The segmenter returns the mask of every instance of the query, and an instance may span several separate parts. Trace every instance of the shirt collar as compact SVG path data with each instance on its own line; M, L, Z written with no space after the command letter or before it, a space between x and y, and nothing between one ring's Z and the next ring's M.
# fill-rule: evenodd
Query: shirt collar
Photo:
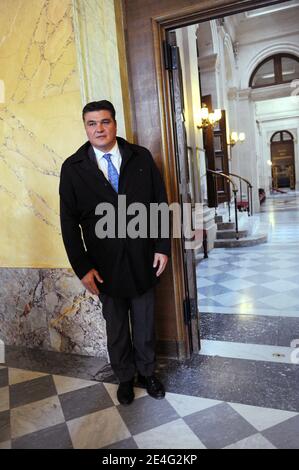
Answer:
M103 152L100 150L94 147L93 147L95 154L98 159L101 159L103 156L104 155L108 153L112 155L113 156L118 156L120 155L119 146L118 148L118 143L116 142L113 148L107 152Z

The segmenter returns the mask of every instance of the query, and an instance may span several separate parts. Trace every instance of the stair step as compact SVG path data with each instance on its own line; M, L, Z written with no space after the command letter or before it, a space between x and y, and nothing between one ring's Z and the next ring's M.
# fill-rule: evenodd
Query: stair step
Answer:
M215 223L222 223L223 221L223 217L221 216L215 216Z
M233 222L229 222L225 223L218 223L217 226L218 230L234 229L235 227L235 223Z
M229 239L215 240L214 244L214 248L235 248L253 246L267 242L267 234L259 234L261 235L251 236L253 237L242 238L238 240L234 239Z
M236 238L236 231L234 230L219 230L216 232L216 236L217 240L224 240ZM248 231L246 230L243 230L239 231L239 238L243 238L247 237L248 233Z

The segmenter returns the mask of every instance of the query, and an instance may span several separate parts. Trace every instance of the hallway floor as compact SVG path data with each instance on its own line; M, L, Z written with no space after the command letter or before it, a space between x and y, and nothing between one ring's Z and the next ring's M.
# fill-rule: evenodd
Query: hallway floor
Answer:
M299 448L299 367L294 360L294 340L299 341L298 257L299 253L299 198L295 193L268 198L258 218L262 227L268 229L269 239L267 244L241 249L218 249L211 252L208 260L202 260L197 266L199 301L201 320L202 350L199 355L183 362L172 360L160 360L157 373L167 388L166 399L158 401L153 399L141 388L135 388L136 400L128 407L119 405L116 398L117 386L111 368L100 359L19 348L14 346L7 347L5 364L0 369L0 448L80 448L139 449L272 448Z

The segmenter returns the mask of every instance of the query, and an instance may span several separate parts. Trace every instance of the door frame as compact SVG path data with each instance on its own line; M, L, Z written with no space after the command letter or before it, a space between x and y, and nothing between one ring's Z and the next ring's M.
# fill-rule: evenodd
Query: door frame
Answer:
M175 142L174 142L170 88L167 71L164 62L164 50L163 45L166 38L166 34L167 30L174 29L239 13L272 5L284 2L288 0L213 0L202 0L200 4L173 10L161 15L151 17L153 37L154 59L157 87L157 93L159 108L159 118L161 133L161 144L162 152L161 159L163 163L166 188L172 202L180 200L176 162ZM173 238L172 251L173 280L176 287L175 292L175 304L178 332L180 337L185 339L185 353L188 357L188 339L185 335L185 328L183 314L182 316L185 290L183 270L183 259L180 240ZM191 332L195 339L196 332Z

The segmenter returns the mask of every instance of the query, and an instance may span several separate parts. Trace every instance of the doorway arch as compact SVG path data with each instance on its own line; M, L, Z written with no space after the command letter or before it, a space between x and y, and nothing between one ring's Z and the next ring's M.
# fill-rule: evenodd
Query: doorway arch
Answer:
M273 188L277 189L282 188L289 188L293 190L295 189L295 183L296 179L295 170L294 141L292 133L286 130L274 132L271 138L271 150L272 174Z

